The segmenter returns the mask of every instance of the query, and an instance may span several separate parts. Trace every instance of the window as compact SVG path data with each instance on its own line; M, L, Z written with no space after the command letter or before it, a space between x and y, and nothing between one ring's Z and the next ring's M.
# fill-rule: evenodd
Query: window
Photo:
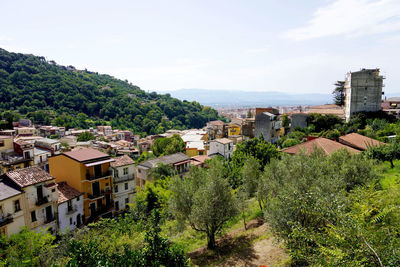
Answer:
M78 196L77 199L78 202L80 200L80 196ZM108 185L108 184L107 183L107 185Z
M125 190L128 190L128 183L125 183Z
M19 200L15 200L14 203L14 211L17 212L21 210L20 204Z
M115 203L115 210L118 211L119 209L119 203L117 200Z
M138 173L141 173L141 171L142 170L138 169Z
M114 175L116 179L117 178L119 177L119 172L116 168L114 171Z
M5 147L4 140L0 140L0 147L4 147L4 145Z
M72 223L72 218L70 218L70 225L72 225L73 221Z
M35 211L32 211L31 214L31 221L33 222L37 221L36 215Z
M73 207L72 209L72 200L68 200L67 203L68 207L68 211L72 211Z
M127 167L123 169L123 174L126 175L128 174L128 167Z
M114 188L114 192L117 193L118 191L118 185L115 185Z
M52 192L55 192L55 188L54 189L53 187Z
M125 198L125 204L129 203L129 198Z

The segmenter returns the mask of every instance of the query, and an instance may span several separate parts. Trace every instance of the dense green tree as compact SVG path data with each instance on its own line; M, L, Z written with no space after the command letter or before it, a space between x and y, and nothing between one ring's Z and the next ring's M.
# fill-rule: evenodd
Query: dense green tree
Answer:
M181 101L173 98L168 94L160 95L154 92L149 94L128 82L120 80L108 75L103 75L85 70L78 70L71 66L67 67L59 65L53 61L47 61L40 57L15 53L10 53L0 48L0 107L0 111L18 111L23 117L30 118L36 123L45 124L53 123L70 128L86 128L108 123L117 128L130 129L136 133L157 134L172 128L182 129L203 127L207 121L219 119L217 111L209 107L204 107L196 102Z
M171 189L172 193L170 198L169 205L171 213L179 220L183 221L187 221L192 228L197 231L204 232L207 236L207 245L209 249L215 249L215 235L220 232L227 221L237 214L237 208L235 199L232 193L229 184L223 176L224 170L222 163L218 160L210 161L210 168L207 170L200 170L196 168L192 171L183 179L176 177L172 180Z
M83 142L93 140L95 140L95 136L92 133L88 132L83 132L79 134L77 140L79 142Z
M386 161L390 162L391 168L394 168L394 164L393 161L397 159L400 159L400 146L398 142L393 142L387 145L375 146L370 146L366 152L366 153L368 157L381 161Z
M335 86L335 88L333 92L332 92L335 104L340 106L344 106L345 96L345 87L344 89L345 82L343 81L338 81L334 84Z
M168 138L159 138L155 140L152 149L153 154L157 157L172 154L179 152L183 152L185 147L185 145L182 139L178 134L174 134L174 135Z

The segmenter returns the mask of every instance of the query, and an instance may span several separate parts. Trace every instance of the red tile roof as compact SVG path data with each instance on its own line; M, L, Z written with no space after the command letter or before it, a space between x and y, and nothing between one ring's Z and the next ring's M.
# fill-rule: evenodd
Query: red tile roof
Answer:
M212 159L209 156L205 155L199 155L191 157L192 160L197 161L201 163L203 163L207 160Z
M222 126L226 124L224 122L220 120L215 120L217 121L211 121L207 122L207 124L212 125L218 126Z
M6 175L18 185L21 187L24 187L51 180L56 179L48 173L39 167L35 166L17 170L6 173Z
M111 167L119 167L127 165L133 164L135 163L133 159L126 155L125 155L123 156L122 156L114 158L115 160L115 161L110 163Z
M348 146L342 144L338 142L332 141L332 140L320 137L306 142L301 144L296 145L288 148L283 149L282 152L288 153L291 154L299 154L303 149L306 154L311 154L314 150L315 148L322 149L323 152L327 155L328 155L336 151L341 149L345 149L347 150L352 154L360 153L360 151Z
M73 188L70 186L64 181L59 183L58 184L58 202L59 204L65 202L69 200L77 197L83 194L74 188Z
M359 134L357 133L351 133L344 136L339 137L339 142L345 145L347 145L360 150L367 150L369 146L380 146L386 144L384 143L379 141Z
M109 155L99 151L95 149L83 147L80 147L68 152L64 152L63 154L73 159L81 162L84 161L96 159L100 158L109 157Z

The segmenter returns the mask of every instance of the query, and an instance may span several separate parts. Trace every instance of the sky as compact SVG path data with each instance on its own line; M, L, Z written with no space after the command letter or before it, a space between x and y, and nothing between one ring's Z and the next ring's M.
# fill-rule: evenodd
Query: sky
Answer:
M333 82L343 80L347 72L368 68L379 68L385 77L385 93L400 92L400 0L241 0L171 0L121 1L88 0L82 1L0 0L0 47L12 52L28 53L43 56L60 64L107 74L129 81L147 91L167 91L192 88L253 91L279 91L289 93L329 93L334 89Z

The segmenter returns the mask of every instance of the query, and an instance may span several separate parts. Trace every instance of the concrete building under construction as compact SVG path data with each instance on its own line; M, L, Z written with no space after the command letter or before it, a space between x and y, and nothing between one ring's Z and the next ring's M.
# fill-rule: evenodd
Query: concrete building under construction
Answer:
M382 95L383 81L384 77L379 74L379 69L361 69L360 71L354 72L349 72L346 77L345 84L345 116L347 123L350 119L350 117L353 113L360 112L373 112L381 110Z

